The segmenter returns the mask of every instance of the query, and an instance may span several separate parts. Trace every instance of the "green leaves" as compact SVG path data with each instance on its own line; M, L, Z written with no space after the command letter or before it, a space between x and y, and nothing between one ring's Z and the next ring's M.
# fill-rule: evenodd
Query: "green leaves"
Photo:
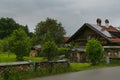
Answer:
M12 34L14 30L16 30L20 28L24 29L27 34L29 35L29 32L27 24L26 26L21 25L17 23L16 22L13 18L1 18L0 21L0 39L3 39L8 37Z
M103 48L99 41L98 41L94 39L90 39L87 44L86 47L86 52L88 56L88 58L93 65L95 65L100 62L100 61L103 56L102 51L103 53Z
M20 29L14 31L10 38L10 42L9 40L10 45L10 49L14 54L15 52L17 60L23 60L23 56L28 54L29 48L31 44L30 42L31 42L29 37L27 35L24 30L20 28Z
M48 61L52 60L57 54L58 50L58 48L56 44L52 41L47 41L49 42L45 42L42 48L42 53L46 58L47 56Z
M49 31L51 36L52 36L53 39L55 43L59 45L59 44L63 43L64 39L65 38L63 38L66 32L65 31L61 23L58 23L57 20L52 19L48 18L47 17L46 21L42 21L39 23L37 25L35 29L35 38L36 40L35 41L38 45L38 43L41 44L43 39L43 36Z

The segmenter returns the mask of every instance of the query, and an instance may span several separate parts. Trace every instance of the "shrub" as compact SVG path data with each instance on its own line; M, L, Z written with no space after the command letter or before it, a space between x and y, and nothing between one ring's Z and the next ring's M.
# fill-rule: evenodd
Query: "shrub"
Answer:
M27 55L29 50L30 44L31 46L30 39L27 35L24 30L20 28L20 29L14 31L10 38L9 42L10 44L10 48L11 52L15 53L16 55L16 59L19 60L23 60L23 56Z
M103 48L99 41L98 41L94 39L90 39L87 43L86 48L86 52L88 56L88 58L92 64L93 65L97 65L95 64L99 63L103 56L102 52L103 54Z
M46 41L44 45L43 43L42 52L43 56L45 56L48 60L49 62L51 60L57 55L58 51L57 45L52 41L48 41L47 43Z
M58 48L58 56L60 56L64 55L65 58L68 58L69 56L69 52L70 48Z

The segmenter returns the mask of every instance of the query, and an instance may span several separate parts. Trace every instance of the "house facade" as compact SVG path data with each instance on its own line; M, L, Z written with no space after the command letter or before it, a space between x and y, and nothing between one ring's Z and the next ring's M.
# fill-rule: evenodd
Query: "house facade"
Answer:
M71 55L70 53L71 59L72 61L79 62L83 62L87 61L87 56L85 52L85 49L87 41L91 38L94 38L98 40L102 45L104 49L104 56L115 57L120 57L120 31L118 30L114 27L110 25L109 26L109 21L107 18L105 21L105 25L101 25L101 21L102 23L101 19L97 18L99 19L96 20L97 24L93 24L87 23L83 24L78 31L74 32L76 33L72 35L69 39L68 41L67 39L67 43L71 43L75 46L77 47L71 49Z

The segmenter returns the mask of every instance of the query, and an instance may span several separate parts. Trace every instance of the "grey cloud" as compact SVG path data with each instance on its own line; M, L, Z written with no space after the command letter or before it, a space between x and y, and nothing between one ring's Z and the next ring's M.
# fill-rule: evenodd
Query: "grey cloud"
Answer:
M67 32L67 35L72 35L82 24L86 22L93 23L95 24L95 21L97 17L101 17L103 19L107 18L111 20L110 23L117 26L120 25L118 22L120 21L120 14L119 16L120 10L119 8L120 2L119 0L0 0L0 17L12 17L18 22L25 25L26 24L28 24L31 31L34 29L36 24L42 20L45 20L47 16L48 17L54 18L61 22L65 28Z

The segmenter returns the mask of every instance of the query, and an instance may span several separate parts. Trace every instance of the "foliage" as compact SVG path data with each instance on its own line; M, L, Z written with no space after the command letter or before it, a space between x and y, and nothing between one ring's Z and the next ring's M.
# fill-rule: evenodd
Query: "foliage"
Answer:
M27 55L31 45L30 39L27 35L24 30L20 28L20 29L14 31L10 38L9 42L10 44L10 48L11 52L15 53L16 55L17 60L23 60L23 56Z
M3 38L5 39L0 40L0 51L3 52L8 52L9 50L9 39L7 38Z
M58 48L58 55L61 56L59 55L64 55L66 59L67 58L69 57L69 54L70 48L66 48L62 47L60 48Z
M14 71L9 68L6 68L3 72L3 76L4 80L11 80L10 76L11 76L13 72Z
M88 58L92 64L93 65L97 65L95 64L99 63L103 56L102 52L103 54L103 50L102 46L99 41L98 41L94 39L89 39L91 40L88 40L86 47L86 52L88 56Z
M42 41L41 45L42 45L47 42L50 41L54 41L53 38L53 37L50 31L49 30L42 36L42 40L41 43Z
M34 36L34 33L29 31L28 25L24 26L23 28L28 36L31 38Z
M24 28L25 31L28 36L29 34L29 30L27 24Z
M3 41L1 39L0 42L0 52L3 51L3 44L2 46Z
M17 23L11 18L1 18L0 21L0 39L6 38L10 36L12 34L14 30L16 30L20 28L24 29L26 32L26 33L30 31L27 31L27 28L29 27L26 27Z
M65 31L61 23L58 23L57 20L52 19L48 18L47 17L46 21L42 21L38 23L35 29L35 38L34 38L36 43L39 44L37 43L41 44L43 39L44 34L48 33L46 32L49 31L50 32L52 36L54 41L56 44L60 44L63 43L64 39L64 36L66 32Z
M58 50L57 52L58 49L56 44L52 41L47 41L49 42L45 42L45 44L43 44L42 48L42 52L43 56L47 57L48 61L52 60L57 54Z
M20 71L14 70L14 68L10 66L8 67L7 68L3 70L2 76L4 80L21 80L22 78L21 79L21 74L25 72L26 71Z
M41 68L37 69L37 71L30 70L26 71L18 71L13 69L15 68L10 67L12 68L7 68L4 72L2 77L0 78L2 78L3 76L4 80L21 80L25 79L26 80L26 78L31 78L39 76L39 77L42 76L50 75L55 74L67 72L69 69L69 67L67 67L64 65L59 64L58 66L55 66L50 69L51 68Z
M33 38L34 34L33 32L29 32L29 37L32 38Z

